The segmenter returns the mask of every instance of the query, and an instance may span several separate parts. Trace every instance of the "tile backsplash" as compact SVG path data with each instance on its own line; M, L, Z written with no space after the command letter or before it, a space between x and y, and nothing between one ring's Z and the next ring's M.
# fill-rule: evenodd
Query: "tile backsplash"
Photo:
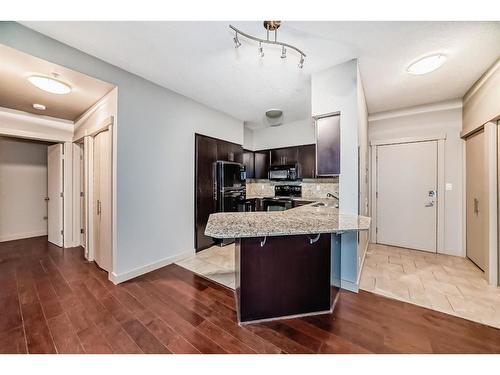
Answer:
M338 193L339 188L338 179L332 178L334 179L309 179L298 182L277 182L266 180L253 180L247 181L246 188L246 196L250 198L259 197L265 197L274 196L274 186L281 184L296 184L302 186L302 198L325 198L328 193Z

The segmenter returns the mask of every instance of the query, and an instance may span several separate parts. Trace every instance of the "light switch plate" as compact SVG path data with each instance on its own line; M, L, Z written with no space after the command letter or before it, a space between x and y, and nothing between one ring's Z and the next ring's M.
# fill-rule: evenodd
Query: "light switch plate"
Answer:
M446 183L445 187L446 191L451 191L453 190L453 186L452 183Z

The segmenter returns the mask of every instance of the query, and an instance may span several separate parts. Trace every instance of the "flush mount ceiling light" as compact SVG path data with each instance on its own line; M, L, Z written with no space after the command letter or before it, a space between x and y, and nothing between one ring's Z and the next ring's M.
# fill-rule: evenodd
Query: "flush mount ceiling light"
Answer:
M44 91L55 94L67 94L71 92L71 87L67 84L57 79L58 75L53 72L52 77L39 75L33 75L27 78L33 85Z
M46 110L46 106L42 104L34 103L33 106L34 109L41 110L43 111Z
M282 52L281 57L282 59L286 58L286 47L290 49L294 50L300 54L300 61L298 67L303 68L304 61L306 54L298 48L289 44L283 42L277 41L277 29L281 26L281 21L264 21L263 25L266 30L266 39L262 39L245 33L233 26L229 25L230 28L236 32L235 36L233 40L235 44L235 48L239 48L241 44L238 37L240 35L249 39L259 42L259 49L258 49L260 57L264 57L264 51L262 45L263 44L277 45L282 47ZM274 40L270 39L270 32L274 32Z
M446 60L446 56L442 54L434 54L436 55L431 55L420 59L414 62L408 66L407 71L408 73L416 75L421 75L429 73L437 69L443 65Z

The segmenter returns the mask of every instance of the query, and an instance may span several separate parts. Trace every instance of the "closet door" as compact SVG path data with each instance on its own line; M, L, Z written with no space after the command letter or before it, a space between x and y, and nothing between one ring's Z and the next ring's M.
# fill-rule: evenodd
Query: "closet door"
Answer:
M489 225L488 221L489 213L488 190L488 180L487 169L488 161L484 130L481 130L466 139L466 249L467 257L473 261L480 269L485 270L488 253L488 231Z
M106 130L96 135L94 139L93 191L94 231L94 247L95 261L100 267L109 272L111 271L112 260L111 219L111 185L111 136L110 131Z

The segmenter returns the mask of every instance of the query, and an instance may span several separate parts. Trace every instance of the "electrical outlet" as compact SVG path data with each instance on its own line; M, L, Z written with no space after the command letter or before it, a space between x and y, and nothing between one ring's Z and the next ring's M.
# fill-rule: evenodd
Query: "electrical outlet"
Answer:
M451 191L453 190L453 186L452 183L446 183L445 187L446 191Z

